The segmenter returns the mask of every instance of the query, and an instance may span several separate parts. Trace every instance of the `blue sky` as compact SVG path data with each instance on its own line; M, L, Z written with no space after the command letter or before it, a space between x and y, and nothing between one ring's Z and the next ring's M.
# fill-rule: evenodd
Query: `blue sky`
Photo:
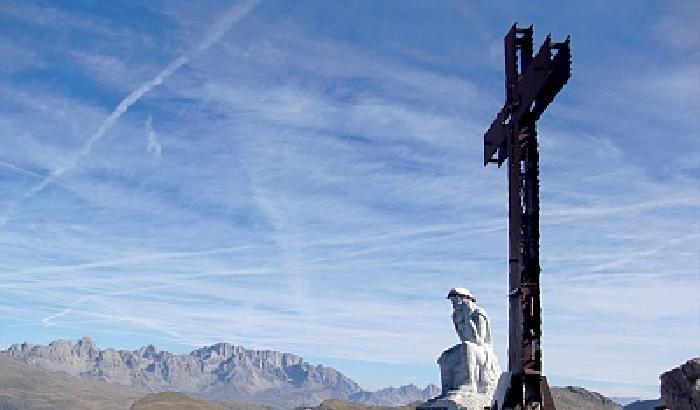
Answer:
M130 349L149 343L181 353L218 341L298 353L311 362L335 366L367 388L440 381L435 359L456 340L445 295L452 286L468 286L491 314L497 351L505 368L506 328L506 170L482 166L482 136L504 100L502 38L513 21L534 25L538 45L550 31L556 40L572 35L573 79L542 118L540 129L542 169L542 244L545 370L553 384L578 384L612 395L656 396L658 374L700 353L700 73L700 3L689 1L582 2L248 1L3 2L0 6L0 135L0 346L26 340L38 343L90 335L101 345Z

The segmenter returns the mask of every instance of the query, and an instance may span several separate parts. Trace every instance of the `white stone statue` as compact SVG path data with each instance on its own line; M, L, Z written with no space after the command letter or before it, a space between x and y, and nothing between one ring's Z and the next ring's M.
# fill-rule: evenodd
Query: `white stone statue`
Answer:
M465 288L452 288L446 297L452 302L453 308L452 316L456 332L462 343L461 349L465 351L465 357L467 368L465 368L466 374L463 380L455 380L462 388L466 387L479 392L484 392L492 385L496 384L500 375L500 368L493 350L491 335L490 321L485 310L476 305L476 300L469 290Z
M438 361L441 372L442 394L419 407L419 409L481 410L485 407L490 406L501 372L496 356L493 351L490 322L484 309L476 305L476 300L469 290L465 288L454 288L449 291L447 298L452 302L453 310L452 318L460 343L443 352Z
M482 346L491 344L491 334L489 318L484 309L476 305L476 301L468 289L464 288L452 288L448 294L447 298L452 302L453 308L453 312L452 316L456 332L463 344L469 342Z

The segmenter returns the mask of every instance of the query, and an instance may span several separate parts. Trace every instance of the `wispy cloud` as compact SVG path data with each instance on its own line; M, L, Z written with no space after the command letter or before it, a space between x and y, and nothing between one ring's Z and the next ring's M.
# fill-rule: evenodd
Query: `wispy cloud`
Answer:
M45 189L54 180L60 177L65 173L76 167L81 158L91 153L94 144L101 140L106 133L110 130L118 119L135 103L154 88L160 85L184 65L189 62L193 55L204 52L215 43L236 23L252 10L257 5L257 0L244 0L227 11L220 19L216 20L212 27L205 35L203 40L198 44L193 53L179 56L169 64L152 79L143 83L123 99L116 107L101 123L97 129L87 140L78 152L74 154L66 164L53 170L50 175L32 188L14 203L10 204L5 214L0 217L0 227L4 226L12 215L17 211L17 205Z
M156 159L160 159L162 152L162 148L158 140L155 132L152 125L152 118L150 115L145 122L144 130L146 135L147 144L146 147L146 151Z

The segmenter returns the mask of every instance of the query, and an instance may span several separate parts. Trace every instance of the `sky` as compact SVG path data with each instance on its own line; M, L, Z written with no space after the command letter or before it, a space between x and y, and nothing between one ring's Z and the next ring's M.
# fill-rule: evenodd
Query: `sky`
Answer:
M573 77L540 120L541 178L541 244L544 369L552 385L579 385L613 396L658 397L658 374L700 354L700 31L699 1L593 1L581 2L322 0L154 1L4 1L0 7L0 347L90 336L101 346L133 350L148 343L181 354L217 341L300 354L310 363L334 366L369 390L391 385L440 383L436 357L457 341L446 291L455 286L468 286L491 317L496 349L504 369L507 340L507 197L505 168L482 166L483 134L504 102L503 37L513 22L534 26L537 46L550 32L556 41L571 35Z

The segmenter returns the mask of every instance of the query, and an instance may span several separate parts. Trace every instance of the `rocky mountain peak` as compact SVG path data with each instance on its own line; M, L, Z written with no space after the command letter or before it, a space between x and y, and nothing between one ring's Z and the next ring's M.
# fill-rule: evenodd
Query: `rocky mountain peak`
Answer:
M45 346L28 343L14 344L2 353L41 368L67 373L73 376L123 385L150 392L178 391L199 397L215 400L239 400L264 403L284 407L308 405L316 405L325 399L349 399L354 401L380 405L400 405L429 399L439 394L439 388L432 384L423 389L413 384L371 392L362 390L358 384L334 368L306 363L299 355L270 350L254 350L226 343L219 343L199 348L185 354L177 354L162 350L152 345L143 346L134 351L120 350L109 348L101 350L91 338L85 337L77 341L57 340Z
M145 359L155 358L160 352L160 350L156 349L155 346L149 344L138 349L138 356Z
M73 343L67 340L54 341L45 346L26 343L12 345L2 353L46 369L60 371L79 377L110 382L153 392L174 390L218 400L240 399L264 402L272 404L316 404L326 398L346 398L351 394L361 390L358 384L333 368L310 365L297 355L269 350L251 350L225 343L219 343L197 349L187 354L175 354L160 350L151 344L132 351L109 349L100 350L92 339L85 337Z

